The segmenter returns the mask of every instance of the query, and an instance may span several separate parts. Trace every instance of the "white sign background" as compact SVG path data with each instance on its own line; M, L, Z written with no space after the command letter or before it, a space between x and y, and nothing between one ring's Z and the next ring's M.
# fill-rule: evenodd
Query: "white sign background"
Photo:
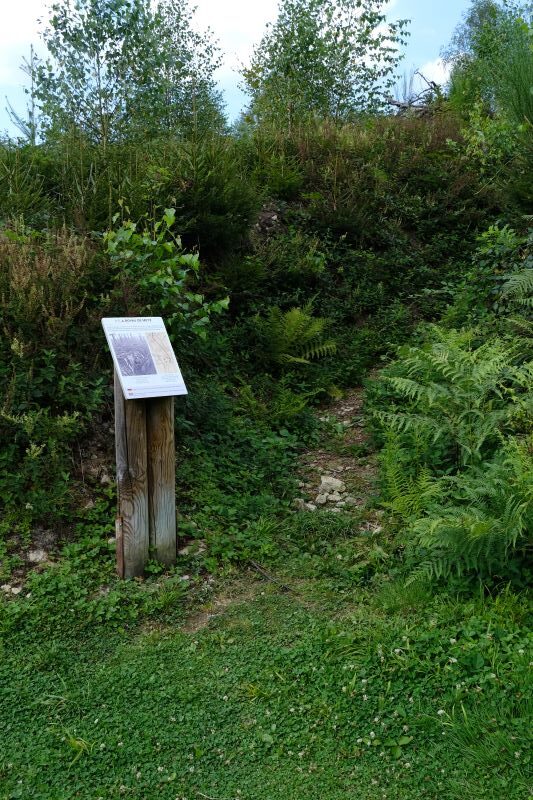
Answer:
M124 395L126 400L187 394L187 390L163 321L162 317L125 317L123 318L102 318L102 324Z

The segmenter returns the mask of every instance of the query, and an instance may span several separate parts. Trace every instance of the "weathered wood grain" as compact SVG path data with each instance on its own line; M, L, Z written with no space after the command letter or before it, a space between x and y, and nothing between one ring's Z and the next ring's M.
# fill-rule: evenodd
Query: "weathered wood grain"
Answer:
M148 461L149 521L150 545L152 553L156 560L168 567L176 562L176 520L175 475L174 412L174 397L163 397L147 400L147 439Z
M123 558L123 573L125 578L142 575L149 556L149 525L146 406L145 400L131 400L125 401L118 376L115 370L114 390L115 404L115 430L118 506L118 515L121 519ZM117 560L117 568L122 566Z
M116 552L116 567L119 578L124 579L124 547L122 525L122 517L117 515L115 522Z

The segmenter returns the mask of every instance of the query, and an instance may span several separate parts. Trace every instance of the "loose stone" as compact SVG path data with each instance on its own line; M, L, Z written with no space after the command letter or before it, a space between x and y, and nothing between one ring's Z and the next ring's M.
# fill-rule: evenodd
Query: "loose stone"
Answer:
M343 481L332 476L323 475L321 478L320 493L325 494L337 492L345 490L345 485Z
M40 563L47 560L48 554L42 549L29 550L27 557L29 562L36 563Z

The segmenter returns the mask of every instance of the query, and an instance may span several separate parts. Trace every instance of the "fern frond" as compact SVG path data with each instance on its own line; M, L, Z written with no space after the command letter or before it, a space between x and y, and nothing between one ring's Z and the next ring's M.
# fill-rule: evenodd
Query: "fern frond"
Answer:
M424 554L423 572L426 577L443 577L453 570L459 573L472 569L490 571L500 568L516 549L530 544L533 531L533 459L529 444L511 440L493 462L486 465L486 469L444 480L451 489L456 501L441 505L437 510L434 506L412 524L413 546L420 548ZM410 577L410 582L419 579L421 574L419 564Z
M504 298L530 306L533 306L533 268L527 268L509 276L502 288L501 293Z
M326 324L325 319L311 316L312 308L309 302L302 308L293 308L286 312L282 312L277 306L270 309L266 318L258 321L258 325L266 341L266 345L272 360L281 364L308 364L311 360L325 357L334 353L336 349L335 343L331 340L323 341L322 337Z
M371 412L373 417L383 423L388 429L403 433L430 432L435 442L447 434L449 430L445 419L435 419L428 415L409 413L397 413L374 410Z
M303 357L308 360L312 360L321 358L332 355L336 352L336 343L332 340L326 340L328 341L313 343L306 347L303 354Z
M428 385L424 385L410 378L406 378L397 376L389 376L384 378L395 390L399 394L414 401L420 402L425 401L431 406L439 399L443 399L449 396L449 391L447 387L439 385L433 382Z

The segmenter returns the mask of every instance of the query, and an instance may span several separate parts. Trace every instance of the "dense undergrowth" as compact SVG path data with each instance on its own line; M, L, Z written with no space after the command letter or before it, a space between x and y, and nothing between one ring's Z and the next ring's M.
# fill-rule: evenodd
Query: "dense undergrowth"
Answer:
M529 521L527 433L530 415L528 313L529 242L515 210L477 170L454 115L441 113L428 120L383 119L340 129L323 125L289 137L258 132L254 137L202 139L143 154L133 170L127 151L118 147L106 160L107 180L116 193L110 229L102 230L109 193L88 192L98 211L94 215L83 197L75 210L68 192L85 184L83 174L59 187L46 182L39 159L45 158L52 175L60 175L55 150L18 148L17 177L50 213L45 225L9 186L3 198L5 226L1 243L2 377L5 388L1 421L5 445L2 450L3 551L8 574L21 540L30 541L32 526L68 528L87 489L82 478L87 442L96 435L99 447L110 457L108 435L111 401L108 357L102 345L99 319L105 315L160 313L164 316L192 391L177 409L178 447L183 454L179 491L185 503L213 509L208 526L230 524L231 533L272 512L291 491L283 482L298 447L317 434L311 406L361 382L367 370L405 341L422 321L443 319L440 327L415 334L428 344L409 345L386 374L374 417L387 444L384 453L384 477L394 508L432 551L431 537L440 543L424 562L429 573L442 574L454 566L478 567L483 558L501 563L509 549L520 550ZM511 470L526 494L495 500L506 535L497 535L490 509L476 500L475 470L499 483L498 470ZM463 540L470 527L472 551L448 559L442 550L444 538ZM456 499L446 514L437 497L455 492ZM88 148L79 169L98 171ZM497 211L514 224L489 225ZM469 496L481 516L465 515ZM157 187L147 179L164 162ZM114 169L129 173L122 187Z
M0 221L0 584L0 681L8 710L1 718L0 798L132 797L301 798L326 797L526 798L528 774L528 579L533 521L532 264L527 169L531 162L530 121L514 127L481 107L459 110L452 91L449 102L439 95L426 118L373 116L345 125L311 120L287 133L245 124L230 134L191 130L187 136L97 143L79 131L59 134L40 144L1 143ZM102 316L163 315L190 393L176 402L179 563L167 573L151 561L144 580L120 583L114 575L111 366L100 326ZM300 454L318 446L360 457L379 453L379 494L351 513L294 512ZM365 382L368 444L343 444L343 429L322 415L329 402ZM230 610L209 628L190 626L198 609L226 591ZM29 554L44 548L47 560L35 568ZM378 509L380 525L367 524Z

